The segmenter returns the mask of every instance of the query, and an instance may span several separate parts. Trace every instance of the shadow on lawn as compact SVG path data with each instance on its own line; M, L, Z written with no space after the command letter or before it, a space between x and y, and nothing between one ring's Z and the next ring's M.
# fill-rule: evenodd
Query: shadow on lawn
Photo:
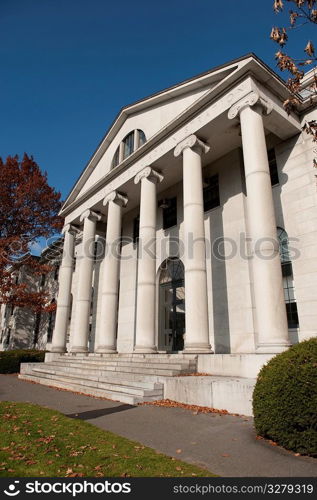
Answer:
M128 410L135 408L135 406L126 404L122 405L121 405L114 407L109 408L97 409L80 413L75 413L65 415L70 418L85 420L89 420L115 413Z

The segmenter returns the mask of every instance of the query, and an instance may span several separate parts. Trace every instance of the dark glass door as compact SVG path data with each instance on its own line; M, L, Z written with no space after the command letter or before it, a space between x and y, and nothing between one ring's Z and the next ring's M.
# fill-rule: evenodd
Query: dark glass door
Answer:
M184 341L183 337L185 332L185 297L184 280L179 280L177 281L172 281L168 283L161 284L161 300L163 300L164 308L163 326L164 342L167 349L173 351L179 351L184 349Z

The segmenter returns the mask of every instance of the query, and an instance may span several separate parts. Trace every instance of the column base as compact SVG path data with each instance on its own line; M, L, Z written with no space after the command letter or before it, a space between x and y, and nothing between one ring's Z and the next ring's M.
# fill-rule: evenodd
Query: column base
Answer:
M261 343L257 345L256 352L258 354L277 354L283 352L288 349L291 345L289 342L284 342L282 343L275 343L277 344L269 343Z
M53 346L51 347L49 352L56 353L64 353L66 352L66 348L63 346Z
M117 350L115 346L100 346L93 352L100 354L116 354L117 352Z
M195 343L191 343L189 344L185 344L185 348L182 352L185 354L195 354L195 353L199 354L204 353L213 354L213 352L210 344Z
M134 353L157 353L157 347L155 346L135 346L134 351Z
M72 353L88 353L88 348L84 346L73 346L70 351Z

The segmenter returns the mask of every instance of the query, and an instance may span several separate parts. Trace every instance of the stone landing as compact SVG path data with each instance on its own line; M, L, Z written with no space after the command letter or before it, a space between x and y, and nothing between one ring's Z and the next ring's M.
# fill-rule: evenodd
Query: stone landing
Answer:
M241 355L211 355L167 354L75 354L56 354L48 353L44 363L22 363L19 378L50 386L122 402L132 405L155 400L168 399L187 404L210 407L244 415L252 416L252 395L258 371L272 356L251 354ZM205 375L196 376L197 371Z

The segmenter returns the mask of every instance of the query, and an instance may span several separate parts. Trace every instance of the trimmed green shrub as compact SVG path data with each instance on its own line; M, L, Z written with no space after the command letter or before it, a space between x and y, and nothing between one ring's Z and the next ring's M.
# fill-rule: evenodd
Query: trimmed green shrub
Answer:
M288 350L272 358L259 372L253 395L253 406L255 426L258 435L271 439L280 445L292 451L317 457L317 337L294 345Z
M4 351L0 352L0 373L18 373L20 370L20 363L29 362L43 362L45 355L45 351L33 350L24 350L14 350Z

